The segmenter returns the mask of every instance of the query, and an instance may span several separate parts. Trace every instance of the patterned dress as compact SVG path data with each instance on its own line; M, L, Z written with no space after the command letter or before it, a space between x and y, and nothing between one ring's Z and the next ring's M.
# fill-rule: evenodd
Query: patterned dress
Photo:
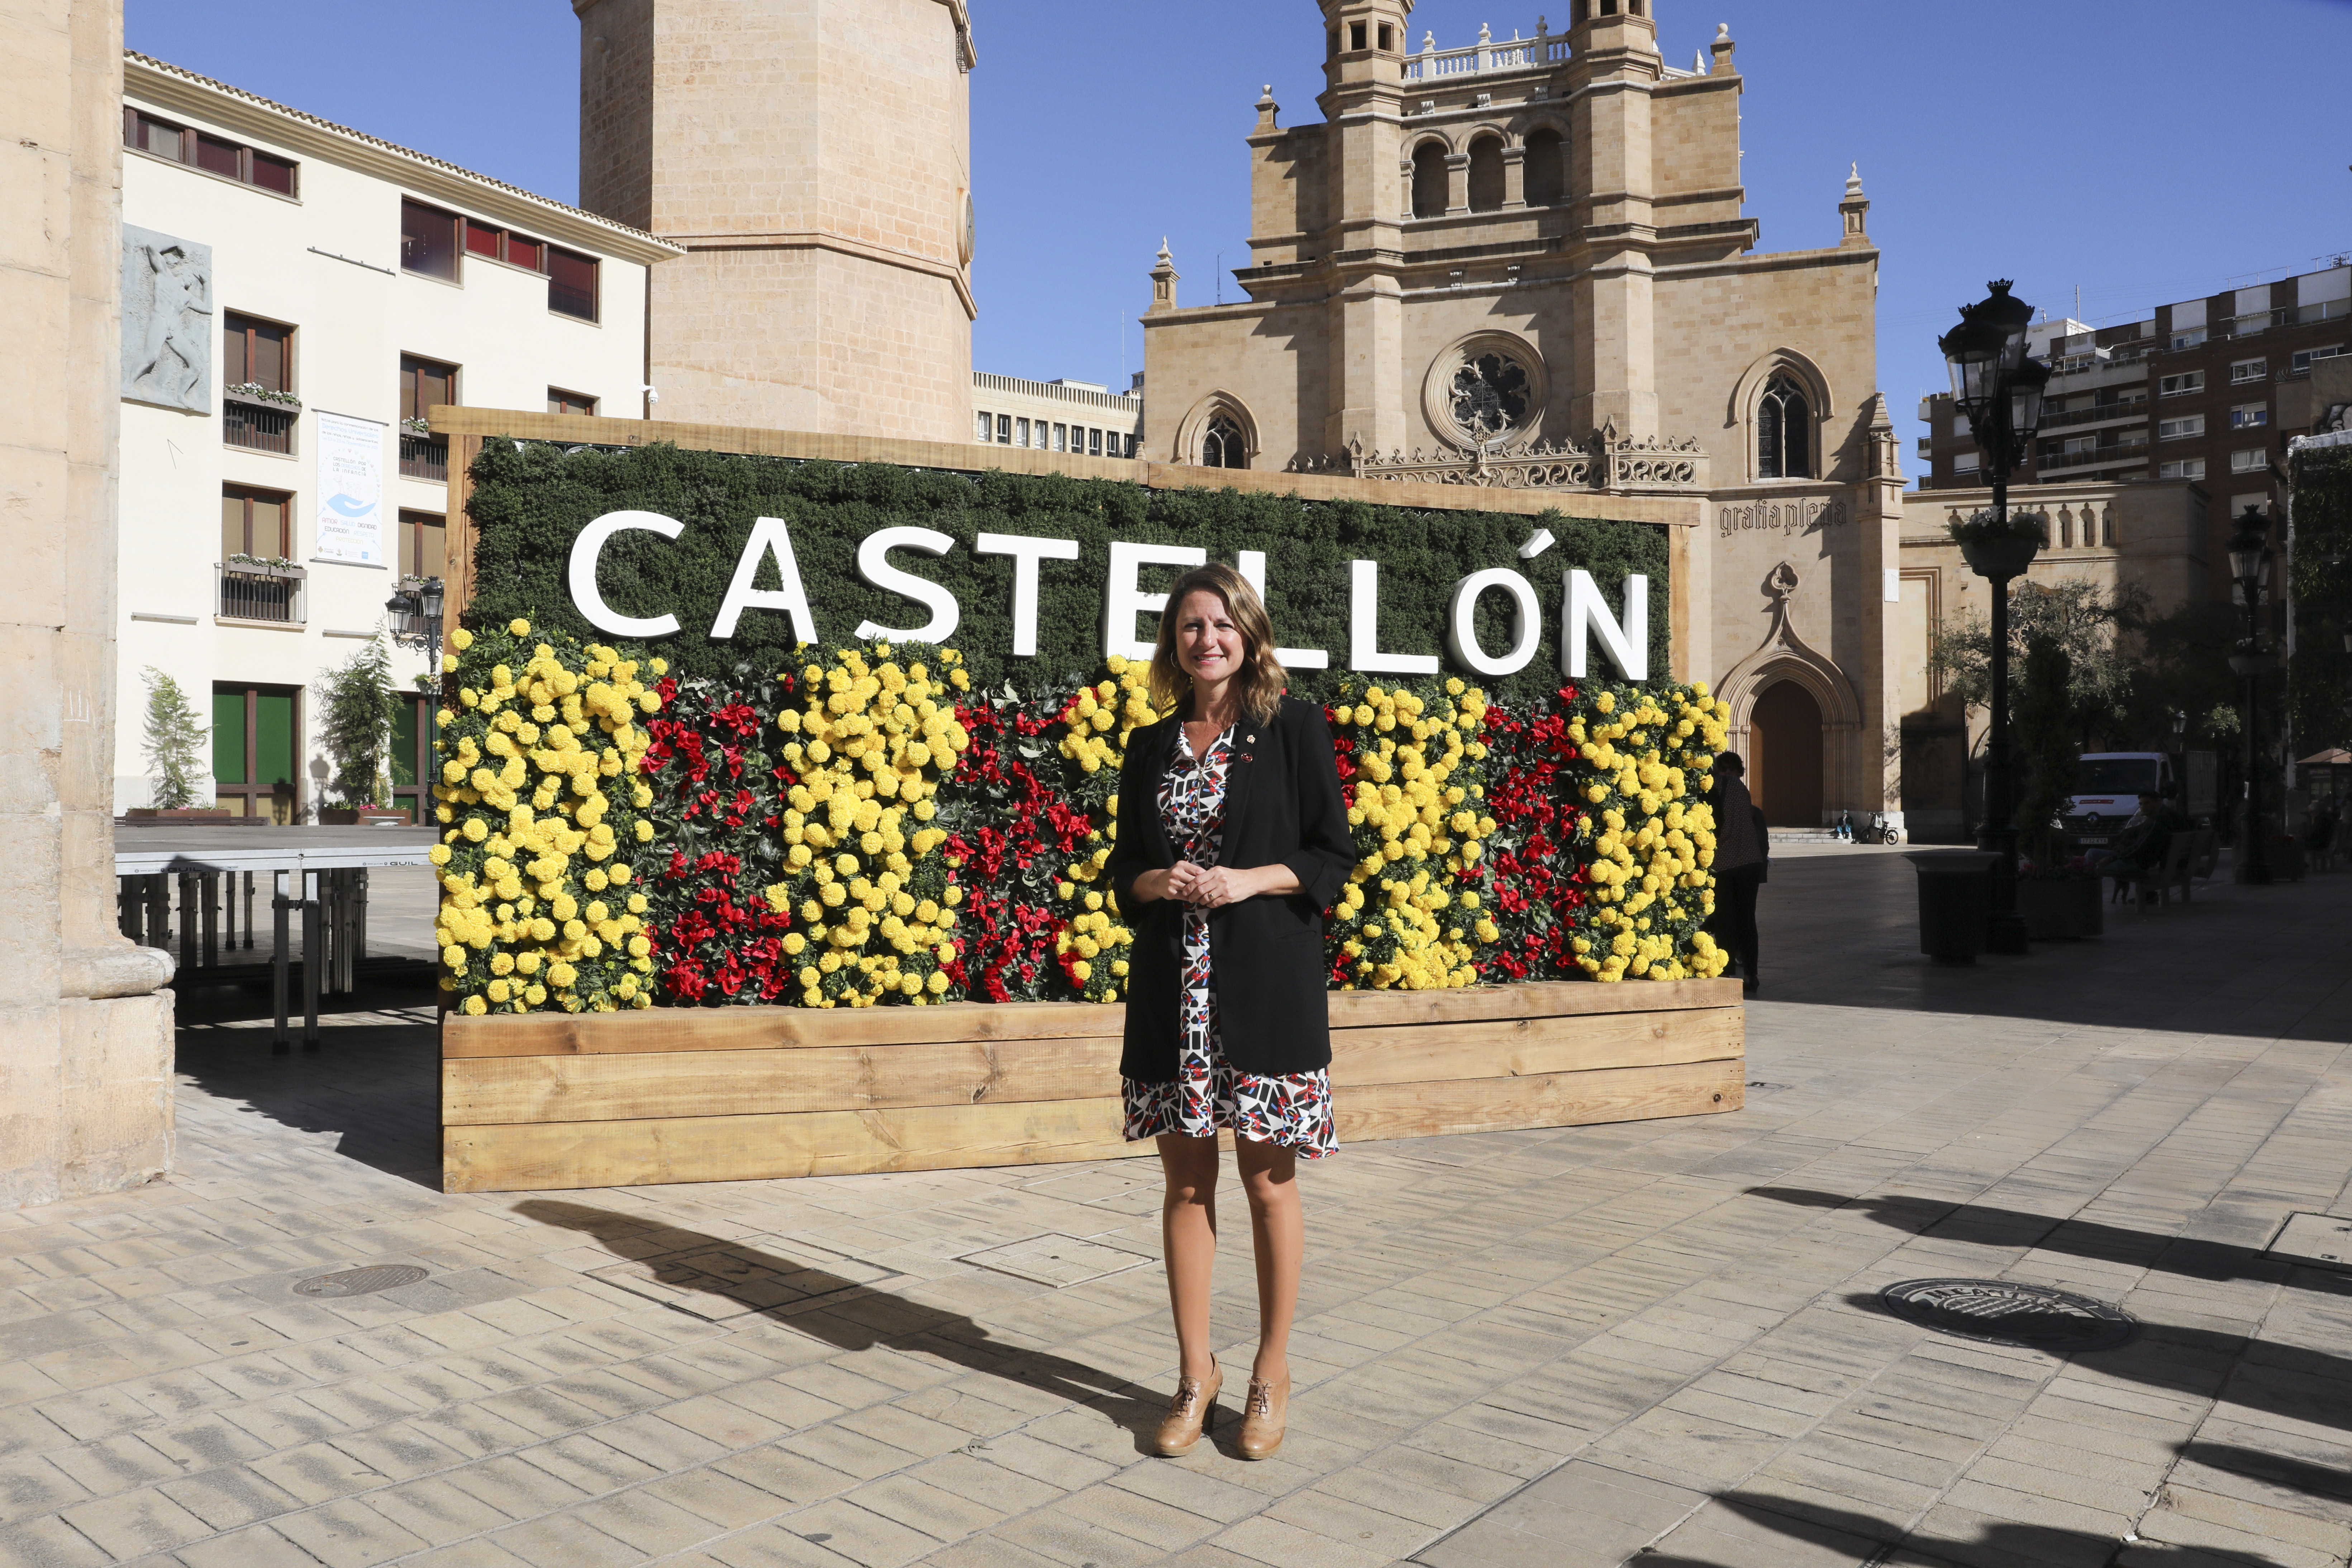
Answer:
M1208 910L1187 907L1183 920L1181 1008L1177 1077L1171 1082L1146 1084L1122 1079L1126 1140L1138 1141L1169 1133L1212 1138L1218 1128L1230 1128L1240 1137L1292 1147L1305 1159L1326 1157L1337 1148L1328 1069L1275 1077L1253 1076L1234 1069L1223 1054L1215 978L1212 963ZM1176 857L1203 866L1214 864L1222 841L1226 776L1234 733L1230 727L1198 758L1180 723L1176 746L1158 798L1162 822Z

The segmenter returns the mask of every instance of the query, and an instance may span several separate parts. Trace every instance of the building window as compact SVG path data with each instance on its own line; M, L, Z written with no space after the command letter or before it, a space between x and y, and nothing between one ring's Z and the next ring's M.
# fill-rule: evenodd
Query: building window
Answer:
M292 197L297 194L297 163L228 140L158 119L128 105L124 111L124 142L127 147L185 163L220 177Z
M464 220L456 215L404 197L402 207L402 267L409 272L455 282L458 279L459 233Z
M2174 352L2200 346L2208 341L2208 330L2200 327L2175 333L2170 337L2169 345Z
M401 571L404 575L425 578L445 578L446 529L443 514L402 508L398 512L398 550Z
M998 415L996 421L996 443L1010 445L1012 441L1012 416L1008 415Z
M2233 384L2263 381L2266 373L2266 360L2262 358L2233 362L2230 368L2230 381Z
M212 741L215 804L236 816L265 818L280 826L298 822L301 807L300 774L296 762L301 754L299 689L222 685L213 688Z
M1239 469L1247 468L1247 452L1241 426L1230 414L1219 413L1212 417L1202 439L1202 466Z
M993 423L992 415L986 411L978 411L975 416L975 441L980 444L990 444L993 436Z
M549 282L549 310L591 322L598 321L598 262L593 258L548 246L544 248Z
M549 247L542 242L468 219L465 221L465 243L468 252L501 261L534 272L546 272Z
M2231 470L2234 475L2266 471L2269 462L2269 455L2266 447L2235 450L2231 455Z
M2205 433L2205 417L2201 414L2158 422L2158 440L2171 440L2202 437Z
M2344 352L2344 345L2336 344L2295 352L2291 357L2291 370L2296 373L2307 373L2313 362L2336 357Z
M1394 37L1392 25L1381 22L1377 28L1378 48L1383 52L1393 52Z
M225 314L223 370L225 385L233 388L251 385L270 393L291 394L291 346L292 328L232 311Z
M1814 477L1811 460L1811 415L1807 398L1793 380L1786 375L1775 375L1768 382L1758 409L1758 474L1760 479L1795 479Z
M2163 462L2158 465L2158 478L2164 479L2202 480L2206 475L2206 460L2202 458L2189 458Z
M1088 456L1100 457L1103 453L1103 439L1104 432L1099 428L1090 428L1088 432Z
M1978 473L1980 464L1980 454L1973 451L1956 455L1953 461L1953 470L1956 475Z
M2159 377L2159 395L2168 396L2201 392L2205 385L2205 373L2201 370Z
M1561 138L1557 131L1542 127L1527 137L1523 165L1525 201L1528 206L1558 205L1564 194L1564 164Z
M1412 158L1412 216L1424 218L1441 216L1446 211L1449 199L1449 174L1444 146L1431 141L1415 149Z
M231 484L223 489L222 560L241 555L262 561L278 561L289 558L292 554L289 530L292 497L288 493Z
M2231 411L2231 427L2235 428L2263 427L2268 424L2268 409L2266 402L2234 405Z
M1368 47L1368 25L1361 22L1349 23L1349 47L1351 51L1362 51Z
M548 412L551 414L582 415L593 416L597 411L598 401L595 397L550 386L547 393Z
M1505 198L1504 145L1499 138L1490 135L1476 138L1471 144L1467 187L1468 205L1474 213L1500 210Z
M1030 420L1024 417L1015 418L1014 447L1027 448L1030 445Z
M413 822L423 822L431 802L429 782L436 774L436 762L433 752L435 699L425 697L401 698L396 710L390 763L394 809L406 807Z
M457 366L404 353L401 357L399 393L402 419L427 418L431 407L436 405L455 405L458 402L457 382L459 370Z
M1061 423L1055 423L1052 427L1052 438L1051 450L1057 452L1067 452L1067 426Z

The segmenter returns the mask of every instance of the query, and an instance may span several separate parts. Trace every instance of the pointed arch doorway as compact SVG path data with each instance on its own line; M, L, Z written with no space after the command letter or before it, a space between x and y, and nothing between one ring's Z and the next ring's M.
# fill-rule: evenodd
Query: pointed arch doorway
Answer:
M1822 717L1821 708L1811 693L1796 681L1785 679L1772 683L1757 698L1749 719L1750 786L1755 804L1762 809L1768 826L1816 828L1822 825Z

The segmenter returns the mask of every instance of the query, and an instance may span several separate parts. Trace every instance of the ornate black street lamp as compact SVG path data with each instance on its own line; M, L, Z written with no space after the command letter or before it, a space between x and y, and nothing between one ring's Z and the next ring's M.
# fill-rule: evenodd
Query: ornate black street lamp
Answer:
M2262 598L2272 571L2273 557L2268 541L2270 523L2261 506L2249 504L2226 548L2246 614L2245 635L2229 662L2244 682L2244 724L2246 738L2244 843L2238 879L2252 884L2268 884L2272 879L2263 826L2261 797L2261 746L2257 731L2261 679L2275 667L2275 657L2262 647L2260 619Z
M2026 338L2033 310L2010 294L2011 280L1993 280L1987 299L1961 310L1961 323L1937 342L1948 365L1955 401L1967 417L1990 481L1993 503L1990 528L1979 538L1961 540L1969 567L1992 584L1990 670L1991 731L1987 749L1984 813L1978 847L1994 852L1992 903L1986 946L1996 954L2026 952L2026 931L2016 906L2016 828L2008 704L2009 583L2029 567L2040 545L2032 534L2012 531L2008 508L2008 480L2029 458L2032 440L2039 426L2050 366L2026 356Z
M443 631L444 584L438 576L420 579L403 579L386 603L387 613L394 617L391 635L394 643L437 654Z

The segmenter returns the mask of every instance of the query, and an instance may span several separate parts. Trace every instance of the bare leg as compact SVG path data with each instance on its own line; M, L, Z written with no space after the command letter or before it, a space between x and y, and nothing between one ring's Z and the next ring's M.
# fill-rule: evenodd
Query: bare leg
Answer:
M1261 1337L1252 1376L1275 1382L1287 1376L1286 1345L1298 1299L1303 1253L1303 1215L1296 1177L1296 1153L1292 1148L1237 1137L1234 1146L1251 1214L1261 1317Z
M1180 1376L1206 1380L1215 1364L1211 1340L1211 1302L1216 1237L1214 1202L1219 1151L1216 1138L1162 1134L1156 1139L1167 1183L1163 1205L1163 1245L1173 1318L1181 1352Z

